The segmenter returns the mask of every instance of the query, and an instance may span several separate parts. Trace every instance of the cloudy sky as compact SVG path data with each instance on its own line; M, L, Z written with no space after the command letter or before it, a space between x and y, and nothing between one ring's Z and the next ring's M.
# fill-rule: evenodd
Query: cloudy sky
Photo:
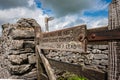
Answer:
M19 19L24 17L25 18L33 18L37 20L37 21L41 26L44 31L45 27L44 19L46 17L50 17L50 16L54 17L54 20L50 21L49 22L49 26L51 31L54 30L70 27L77 25L83 24L87 24L87 27L90 28L98 27L103 26L108 24L108 7L111 0L0 0L0 25L4 24L5 23L14 23ZM1 29L0 27L0 31L1 33Z

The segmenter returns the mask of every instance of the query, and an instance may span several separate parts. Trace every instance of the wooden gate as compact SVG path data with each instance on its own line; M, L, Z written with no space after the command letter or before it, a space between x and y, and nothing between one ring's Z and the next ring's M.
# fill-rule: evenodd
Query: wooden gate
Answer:
M116 29L108 30L108 28L106 27L101 28L89 29L87 30L85 25L80 25L82 26L78 26L71 28L65 29L51 32L43 33L42 32L39 26L35 28L35 33L36 53L37 56L38 80L56 80L54 74L53 74L51 66L53 67L53 66L59 69L61 69L69 71L74 73L80 75L84 76L91 80L106 80L107 75L104 73L94 70L92 70L88 68L84 68L84 70L83 71L82 66L78 65L75 65L67 63L54 60L46 58L43 53L42 50L44 49L61 50L77 52L82 52L80 53L86 54L86 47L87 43L92 42L96 43L99 42L107 41L110 42L109 51L109 52L113 54L117 52L120 53L120 45L117 43L115 46L117 47L113 47L111 41L119 41L120 39L120 28ZM111 61L109 60L110 61L109 64L110 68L113 68L110 66L114 63L111 64ZM115 67L116 70L116 68L119 70L118 63L116 63L118 66ZM114 59L111 54L109 54L113 60ZM118 56L115 57L119 57L116 59L120 59L118 54ZM119 71L117 71L119 76ZM92 73L94 74L96 75L92 75ZM113 50L114 48L114 52ZM111 71L110 69L109 71ZM117 78L116 80L118 80Z
M38 73L38 78L39 80L43 78L39 76L41 76L42 75L44 79L43 80L47 79L51 80L55 80L54 75L51 70L51 65L60 69L64 69L79 75L82 75L90 79L91 80L107 80L106 75L108 78L108 80L120 80L120 1L118 0L112 0L112 3L110 4L109 11L109 23L108 27L99 28L93 29L89 29L87 30L85 25L75 27L57 31L45 33L42 33L40 27L36 27L35 29L36 37L35 39L36 43L36 54L38 58L37 57ZM99 72L94 70L95 71L85 68L84 71L83 71L81 66L70 64L53 60L49 59L49 62L48 61L48 59L45 58L41 50L44 49L62 50L73 51L77 52L86 53L87 48L86 47L87 43L100 43L106 41L107 41L109 44L109 65L108 76L104 73ZM94 73L95 75L90 74L90 73ZM46 67L46 65L49 65L49 67ZM45 63L46 61L47 63ZM63 66L60 66L61 65Z

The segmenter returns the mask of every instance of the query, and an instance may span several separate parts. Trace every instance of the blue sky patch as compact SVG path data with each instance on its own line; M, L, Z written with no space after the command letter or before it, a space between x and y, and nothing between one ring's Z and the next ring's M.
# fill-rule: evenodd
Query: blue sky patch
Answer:
M95 17L99 16L104 17L108 17L108 11L104 10L100 10L102 11L94 11L96 12L89 11L85 11L83 15L86 16Z
M43 13L45 14L52 15L52 11L49 9L43 9Z
M108 3L112 1L113 0L101 0L104 1L108 2Z
M34 0L36 4L37 8L41 8L41 4L40 0Z

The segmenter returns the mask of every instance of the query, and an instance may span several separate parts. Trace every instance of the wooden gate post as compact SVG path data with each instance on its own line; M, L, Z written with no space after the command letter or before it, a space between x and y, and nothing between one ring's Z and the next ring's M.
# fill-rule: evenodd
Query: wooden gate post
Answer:
M51 65L50 65L48 60L47 59L43 54L40 47L38 46L41 44L40 41L42 37L42 33L41 28L42 27L36 26L34 30L35 32L35 49L37 60L36 59L37 65L37 71L38 79L36 80L49 80L47 79L52 80L56 80L56 78L52 70Z
M108 53L109 57L109 69L108 76L108 80L120 80L120 41L118 40L113 40L109 42L109 55ZM111 4L110 3L109 12L109 25L108 29L110 30L120 28L120 0L113 0Z
M46 75L45 74L46 72L43 64L41 59L39 55L39 51L38 51L37 47L39 44L40 37L42 30L41 32L41 27L40 26L36 26L34 27L35 37L35 47L36 57L37 71L37 80L43 80L41 79L48 80Z

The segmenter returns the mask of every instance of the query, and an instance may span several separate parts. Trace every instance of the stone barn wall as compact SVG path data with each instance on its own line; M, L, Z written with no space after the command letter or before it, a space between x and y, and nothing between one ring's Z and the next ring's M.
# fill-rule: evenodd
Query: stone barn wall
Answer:
M35 53L34 36L34 28L35 26L39 26L35 20L33 19L21 19L15 24L6 24L2 25L3 31L2 30L1 44L0 63L1 64L0 67L0 78L11 78L15 79L17 78L21 79L19 78L28 79L26 80L30 79L33 80L37 78L36 73L36 62Z

